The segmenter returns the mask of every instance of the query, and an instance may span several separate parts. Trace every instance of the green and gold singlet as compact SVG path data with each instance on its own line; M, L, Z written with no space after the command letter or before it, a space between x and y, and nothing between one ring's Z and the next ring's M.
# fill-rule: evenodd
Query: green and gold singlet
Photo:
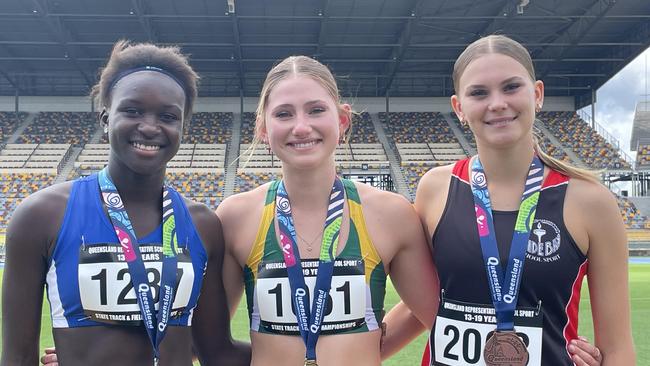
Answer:
M384 313L383 309L386 281L386 275L383 264L367 232L358 193L352 181L342 179L350 215L350 227L347 241L343 250L335 259L332 281L322 327L322 335L364 332L378 329L382 321ZM277 240L275 225L275 199L279 181L273 181L270 186L267 193L262 217L255 241L244 270L244 279L251 330L264 333L291 335L300 335L296 318L292 307L291 292L281 248ZM310 300L314 298L313 291L319 263L317 259L302 259L302 268L306 283L310 290Z

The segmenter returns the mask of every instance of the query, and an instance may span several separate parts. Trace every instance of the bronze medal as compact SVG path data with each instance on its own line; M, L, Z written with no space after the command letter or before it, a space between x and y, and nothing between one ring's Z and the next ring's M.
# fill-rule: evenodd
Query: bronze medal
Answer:
M316 362L316 360L309 359L305 359L305 361L304 366L318 366Z
M494 331L487 341L483 353L484 361L487 366L524 366L528 364L529 358L528 350L520 337L513 331Z

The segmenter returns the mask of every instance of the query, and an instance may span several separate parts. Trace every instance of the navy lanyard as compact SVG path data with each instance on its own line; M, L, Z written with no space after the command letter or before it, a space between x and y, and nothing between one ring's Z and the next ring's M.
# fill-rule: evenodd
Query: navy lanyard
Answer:
M309 291L304 279L297 242L297 238L288 195L282 180L279 184L276 197L276 216L278 223L280 240L292 295L292 300L296 310L296 315L300 332L306 347L306 359L316 361L316 345L326 309L327 299L331 286L335 255L336 255L344 205L344 189L341 180L337 177L334 182L329 201L319 258L319 264L314 291L315 296L310 310Z
M98 177L102 197L125 257L145 328L149 336L154 352L154 366L158 362L160 344L165 335L169 317L173 303L176 279L177 263L176 253L177 237L174 206L178 208L178 200L166 186L163 190L163 229L163 247L162 272L159 294L159 309L156 313L151 287L146 269L140 255L139 244L134 230L117 189L111 179L106 168L99 172Z
M528 240L533 222L543 180L544 168L539 158L535 154L530 166L516 221L506 270L504 275L500 261L489 194L484 170L478 156L473 161L471 173L471 187L473 195L478 229L481 247L486 269L493 304L495 308L497 323L497 330L514 330L514 313L516 308Z

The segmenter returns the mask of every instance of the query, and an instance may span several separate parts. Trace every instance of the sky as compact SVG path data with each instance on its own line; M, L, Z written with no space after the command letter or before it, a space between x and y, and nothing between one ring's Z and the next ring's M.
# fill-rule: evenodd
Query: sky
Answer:
M635 157L634 153L629 153L629 148L635 108L639 101L650 99L650 96L643 96L650 93L650 82L648 70L650 66L650 48L648 48L601 87L597 90L596 115L596 122L602 126L612 135L618 139L622 147L630 156ZM587 106L586 111L591 115L591 106Z

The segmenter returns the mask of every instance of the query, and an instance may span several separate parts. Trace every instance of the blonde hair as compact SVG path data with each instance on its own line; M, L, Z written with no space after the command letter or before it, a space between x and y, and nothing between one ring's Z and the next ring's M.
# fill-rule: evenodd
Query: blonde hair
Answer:
M504 35L491 35L479 39L469 45L461 54L455 62L452 76L455 92L459 93L459 84L460 78L469 64L481 56L489 54L499 54L507 56L515 60L525 68L532 82L536 80L533 62L527 49L518 42ZM533 135L534 151L545 165L570 177L594 181L599 181L598 172L586 169L576 167L553 157L544 152L540 145L537 136Z
M265 118L265 114L268 103L269 96L274 87L280 82L292 76L304 75L311 78L324 88L336 104L339 114L347 114L350 120L354 112L347 110L342 107L342 103L338 87L335 79L328 67L316 60L306 56L291 56L286 58L272 68L268 73L264 82L256 110L255 131L254 137L252 143L244 154L248 156L248 161L252 157L255 147L262 142L260 137L262 129L266 123ZM342 135L343 141L348 141L351 131L351 123L350 126Z

